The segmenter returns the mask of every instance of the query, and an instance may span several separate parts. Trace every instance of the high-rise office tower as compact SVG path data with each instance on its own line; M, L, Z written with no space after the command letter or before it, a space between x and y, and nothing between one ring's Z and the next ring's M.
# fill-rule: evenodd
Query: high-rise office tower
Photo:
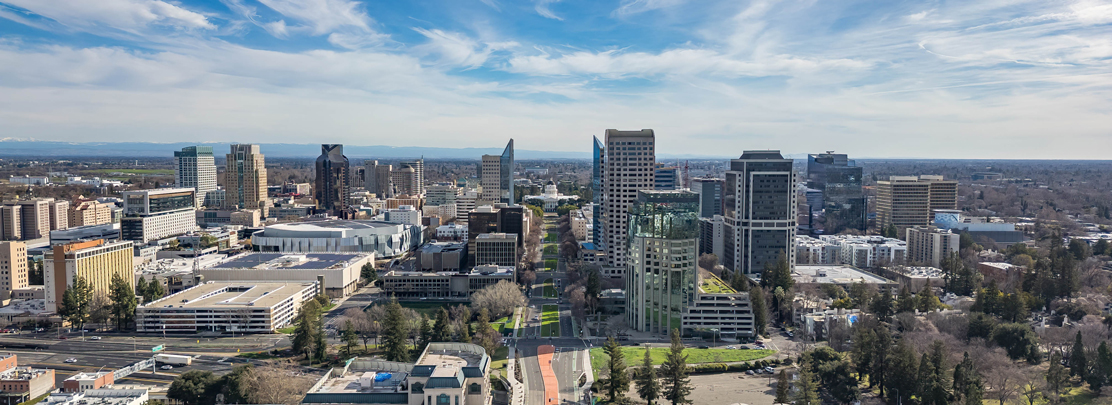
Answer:
M908 263L925 265L933 267L940 267L942 261L959 251L960 243L960 234L954 233L947 229L940 229L934 226L916 226L907 228L905 232Z
M124 203L124 216L121 221L121 238L143 244L156 240L187 233L196 230L195 196L193 188L163 188L147 190L123 191L122 196Z
M722 192L724 184L724 180L719 178L694 178L691 182L690 189L699 195L700 201L699 216L702 218L711 218L715 215L722 215Z
M865 230L867 225L866 218L867 213L866 200L862 187L863 168L858 166L844 154L837 154L830 151L822 154L808 154L807 176L809 188L817 190L821 193L821 206L809 204L812 214L823 210L825 220L824 227L824 234L835 234L847 229Z
M207 200L208 193L217 189L216 169L212 146L190 146L174 152L174 163L176 187L183 188L194 188L196 192L196 200L195 207L199 208L208 205Z
M602 234L607 256L606 261L603 265L603 274L610 277L623 277L626 266L625 260L628 225L627 220L630 207L637 197L637 192L641 190L652 190L654 186L655 148L655 135L653 129L645 129L638 131L621 131L614 129L607 129L605 137L606 152L603 165L602 206L603 229Z
M605 248L601 235L603 227L602 220L602 191L604 168L603 166L606 148L602 141L597 138L597 136L593 136L592 151L592 210L592 239L599 247Z
M490 203L503 203L511 205L515 205L513 188L514 160L513 139L510 139L501 155L483 155L481 163L481 181L482 191L481 200Z
M322 152L315 162L316 173L314 191L318 209L326 210L334 215L342 215L347 209L350 201L349 178L349 161L343 154L343 144L322 144L321 148Z
M877 225L882 230L891 225L896 225L898 237L906 237L905 230L909 227L930 225L934 218L934 209L957 209L957 180L944 180L943 176L931 175L922 176L892 176L887 180L877 181Z
M64 230L70 228L68 211L70 206L69 201L61 200L53 200L48 206L50 219L49 221L51 230Z
M689 191L673 191L639 190L628 215L628 247L626 283L628 324L636 330L658 333L667 333L673 329L681 327L681 315L694 301L697 272L698 244L700 229L698 214L698 195Z
M25 288L29 285L29 273L26 243L14 242L0 242L0 302L4 305L8 305L12 297L13 290Z
M392 171L390 175L394 189L395 195L407 195L413 197L417 197L420 190L417 172L412 166L402 166Z
M264 218L268 215L267 190L267 174L265 166L265 157L261 154L259 145L247 144L232 144L227 159L227 166L225 172L225 188L226 192L224 205L226 209L258 209Z
M790 265L794 266L795 250L793 246L797 226L796 209L795 175L792 159L785 159L778 150L744 151L740 158L731 160L729 169L726 173L723 192L724 206L725 235L722 262L725 267L748 274L762 272L766 263L776 263L780 254L786 255Z
M668 166L662 163L657 163L654 172L654 189L659 190L676 190L684 188L681 175L680 168L673 166Z
M72 287L77 277L81 277L91 285L94 295L102 294L108 296L113 275L118 275L134 289L133 251L135 250L131 241L108 243L102 239L53 245L44 256L44 289L47 311L56 312L66 289Z
M411 188L413 192L408 194L416 196L417 195L425 195L425 167L423 158L413 160L399 162L399 167L410 167L414 170L414 174Z
M383 199L395 197L394 188L392 177L393 166L379 164L378 160L364 160L365 174L365 187L369 193L374 193L378 198Z

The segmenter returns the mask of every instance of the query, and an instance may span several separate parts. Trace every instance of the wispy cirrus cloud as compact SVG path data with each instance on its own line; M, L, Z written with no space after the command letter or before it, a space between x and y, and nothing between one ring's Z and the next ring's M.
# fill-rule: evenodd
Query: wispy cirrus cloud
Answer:
M533 0L534 4L534 8L537 13L541 16L547 18L557 20L564 20L554 13L551 9L551 4L560 2L562 0Z
M170 3L158 0L109 0L87 1L53 0L5 0L0 3L20 8L41 17L52 20L67 27L93 33L101 33L107 30L113 30L133 34L137 34L156 26L185 29L211 30L217 28L205 15Z

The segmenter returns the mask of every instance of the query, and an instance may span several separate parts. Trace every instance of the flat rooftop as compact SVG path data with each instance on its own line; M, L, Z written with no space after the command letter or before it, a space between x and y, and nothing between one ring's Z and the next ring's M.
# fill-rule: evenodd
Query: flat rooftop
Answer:
M464 367L479 367L482 357L480 354L462 351L450 350L428 350L424 355L416 364L419 366L436 366L436 370L433 373L432 377L441 376L455 376L457 371ZM445 372L444 370L451 368L451 374L441 374Z
M211 265L209 269L271 269L275 268L292 269L304 269L317 270L346 268L368 255L361 254L311 253L249 253L235 256L224 262Z
M396 388L408 377L409 373L394 371L350 371L342 376L328 379L316 390L310 393L368 393L379 392L388 393L397 392Z
M826 283L835 284L851 284L857 282L862 281L868 284L893 284L894 282L879 276L869 273L848 265L797 265L792 274L793 279L798 283L811 284L822 284Z
M213 308L256 307L267 308L299 293L306 288L314 286L315 282L207 282L142 306L139 308L163 308L167 307L184 308Z

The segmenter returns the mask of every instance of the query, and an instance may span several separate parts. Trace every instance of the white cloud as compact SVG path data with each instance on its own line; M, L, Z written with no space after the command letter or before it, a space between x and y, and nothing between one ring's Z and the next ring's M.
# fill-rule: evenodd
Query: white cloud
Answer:
M264 5L285 16L302 22L308 25L313 35L322 35L342 29L353 29L364 32L371 32L372 19L362 10L359 2L344 0L258 0Z
M660 9L674 7L685 3L687 0L622 0L619 6L613 13L619 16L624 16Z
M533 0L535 5L535 11L540 15L546 18L558 20L564 20L555 14L550 8L550 4L558 2L562 0Z
M429 39L428 43L420 47L427 53L440 55L439 62L451 66L457 66L471 68L475 68L483 65L494 51L512 48L518 44L511 42L502 42L481 44L477 41L457 32L447 32L437 29L429 30L415 27L414 30Z
M753 77L810 73L822 70L862 70L871 67L869 62L845 59L822 60L796 57L788 55L770 55L754 60L737 60L715 51L704 49L674 49L658 53L609 51L601 52L576 52L554 57L548 54L528 56L515 56L509 60L506 71L534 75L589 75L609 78L706 75L730 78L749 76Z
M2 3L22 8L43 17L48 18L68 27L96 33L105 28L109 28L133 34L137 34L153 26L166 26L187 29L200 29L207 30L217 28L204 15L163 1L155 0L98 0L94 1L74 0L3 0Z

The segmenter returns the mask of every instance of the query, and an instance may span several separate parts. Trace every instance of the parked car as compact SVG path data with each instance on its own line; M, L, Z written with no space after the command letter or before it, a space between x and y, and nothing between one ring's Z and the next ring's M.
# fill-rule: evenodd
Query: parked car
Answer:
M89 338L92 340L99 340L103 339L99 336L93 336Z
M173 366L171 365L164 365L160 367L160 369L165 370L169 370L173 369Z
M753 375L755 374L753 370L747 370L746 373L748 375Z
M65 361L65 363L76 363L78 360L75 358L74 358L70 357L72 358L67 358Z
M742 345L738 347L738 349L743 350L749 350L750 348L750 347L746 345Z
M769 366L768 366L763 369L768 373L772 374L775 370L773 367Z
M697 347L700 349L710 349L710 347L705 345L702 345Z
M732 345L729 345L725 347L728 349L736 349L736 347Z

